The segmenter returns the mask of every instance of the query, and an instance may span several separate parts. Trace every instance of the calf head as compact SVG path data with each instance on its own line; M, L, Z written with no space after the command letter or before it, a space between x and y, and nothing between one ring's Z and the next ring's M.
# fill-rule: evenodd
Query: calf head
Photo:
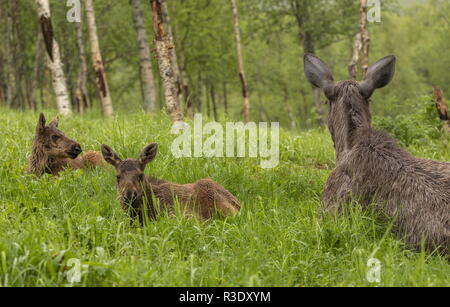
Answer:
M122 160L108 145L102 145L101 149L105 161L115 167L117 179L117 189L122 202L131 203L137 200L141 200L145 192L145 178L144 171L148 163L152 161L156 157L158 145L154 143L146 146L137 160L131 159Z
M39 147L47 156L52 158L63 159L68 158L73 159L77 158L82 151L80 144L69 138L65 136L63 132L58 129L59 118L55 119L47 125L45 117L43 113L41 113L37 124L34 145Z

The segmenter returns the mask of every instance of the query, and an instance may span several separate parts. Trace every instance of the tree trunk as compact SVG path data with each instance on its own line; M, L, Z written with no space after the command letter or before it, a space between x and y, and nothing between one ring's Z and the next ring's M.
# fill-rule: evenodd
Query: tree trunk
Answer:
M28 71L26 55L23 51L28 49L26 45L28 40L24 38L23 26L21 19L21 11L19 7L19 0L11 0L11 8L13 15L13 25L14 31L13 31L15 39L14 44L13 58L15 70L15 91L16 93L14 101L15 107L25 109L27 105L30 105L29 100L29 90L30 80Z
M361 34L362 33L358 32L355 37L353 48L353 53L351 61L349 65L349 77L352 81L357 79L358 63L360 58L360 54L362 47L362 43Z
M267 123L268 119L267 113L264 107L264 104L261 92L259 88L258 87L257 93L259 106L259 110L260 120Z
M152 66L150 49L147 36L147 32L145 28L143 13L141 6L141 0L131 0L133 11L133 17L135 30L137 34L137 41L139 52L140 65L141 83L142 93L144 104L144 110L155 112L157 109L156 92L156 88L153 73Z
M100 98L102 106L104 116L109 118L113 116L114 112L108 84L105 71L98 38L97 31L94 8L92 0L86 0L86 14L90 40L92 58L93 66L96 76L96 83Z
M326 124L325 113L323 105L321 99L321 89L314 86L312 86L313 96L314 107L315 107L318 117L318 122L320 126L324 126ZM315 53L315 49L312 34L308 32L304 32L301 36L302 37L303 47L305 53L310 53L314 54Z
M296 121L295 116L293 112L292 107L289 102L289 92L287 87L286 84L283 88L284 96L284 102L286 110L290 120L290 124L292 129L295 130L296 128Z
M209 92L209 82L206 82L205 85L206 100L207 116L210 117L211 115L211 104Z
M364 77L369 67L369 46L370 42L369 33L367 27L367 0L360 0L360 11L359 30L355 37L353 48L353 54L352 59L349 66L349 76L351 80L356 80L358 76L358 63L361 59L362 65L362 72ZM361 52L362 54L362 59L361 56Z
M72 113L69 95L66 83L66 80L63 69L63 65L61 61L60 53L58 44L53 35L53 30L52 26L49 2L48 0L35 0L36 2L38 14L42 32L46 47L47 53L47 60L48 66L52 74L52 82L54 91L56 95L56 101L59 113L63 115L69 115Z
M162 16L162 20L167 33L167 36L169 40L169 44L173 46L169 51L170 57L173 64L173 68L178 89L178 95L181 103L186 103L187 98L184 95L183 89L185 85L178 61L176 50L176 46L174 38L174 34L172 30L172 26L171 24L170 17L167 5L167 0L160 0L161 2Z
M436 87L435 89L434 87L434 95L436 104L436 108L438 112L440 119L444 122L444 126L446 130L450 132L450 120L448 112L448 106L445 100L444 95L442 89Z
M179 95L179 91L174 68L174 64L171 57L171 51L174 47L172 38L167 33L163 19L162 6L162 0L150 0L152 11L155 36L156 51L157 55L160 75L163 84L167 108L173 122L183 121L183 114L181 110Z
M250 121L250 103L248 87L247 81L245 76L244 65L243 61L241 44L240 29L239 23L238 10L236 0L230 0L232 11L233 23L236 46L237 61L238 71L242 87L242 93L244 101L243 102L243 115L245 123Z
M367 17L367 0L360 0L360 28L362 44L362 54L363 52L362 61L362 66L363 76L365 76L369 68L369 57L370 43L370 39L368 30Z
M88 92L87 87L87 74L88 72L84 40L83 35L83 26L84 22L82 14L80 17L80 22L76 22L77 38L77 42L79 57L79 67L75 91L75 95L80 113L84 113L90 106L90 101Z
M44 47L43 42L44 44L42 33L39 31L37 35L36 46L35 59L34 63L35 63L33 71L33 76L31 82L30 105L32 110L36 110L37 108L37 101L36 96L37 98L38 84L40 79L39 77L41 73L42 69L41 65L44 51Z
M6 26L6 36L5 40L6 42L5 51L6 73L6 104L8 107L12 107L14 94L13 91L14 78L13 65L13 55L12 51L13 31L13 25L11 12L9 0L6 6L7 7L6 18L7 16Z
M228 98L227 87L227 83L225 82L223 82L223 99L224 109L225 115L229 116L228 115Z
M198 111L201 113L203 113L203 85L201 72L199 70L198 74L197 85Z
M213 113L215 121L218 121L218 110L217 106L216 97L215 88L213 83L211 83L210 86L211 99L213 111Z
M4 52L3 45L5 34L4 30L3 25L0 25L0 105L2 105L6 103L5 97L5 93L6 85L4 68L5 64ZM0 20L6 20L5 10L4 6L4 2L0 3Z

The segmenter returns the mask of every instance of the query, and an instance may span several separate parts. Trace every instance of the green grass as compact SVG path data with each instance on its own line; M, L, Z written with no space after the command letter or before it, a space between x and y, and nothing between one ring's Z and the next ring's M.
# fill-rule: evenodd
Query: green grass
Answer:
M320 218L318 212L323 185L334 165L334 151L328 132L319 130L297 134L281 130L281 160L278 168L267 170L259 168L259 159L175 159L170 153L170 144L174 137L170 132L170 123L165 116L153 117L143 114L119 117L109 121L91 115L61 120L60 127L67 135L80 142L85 150L99 150L100 144L107 143L124 157L136 157L146 144L157 141L160 145L158 157L146 168L149 174L180 183L189 183L208 176L224 185L241 200L242 210L237 216L204 222L182 217L163 217L145 227L132 223L121 209L116 195L114 169L107 167L91 171L65 171L59 178L48 176L38 178L24 174L38 114L13 112L2 109L0 113L2 125L0 142L0 286L70 286L67 279L69 258L77 258L85 265L80 283L73 286L450 286L450 266L447 260L437 255L410 251L388 231L389 225L355 206L351 213L334 221ZM379 259L382 264L381 284L371 284L366 280L367 260L372 257ZM450 150L437 146L410 148L416 154L450 161Z

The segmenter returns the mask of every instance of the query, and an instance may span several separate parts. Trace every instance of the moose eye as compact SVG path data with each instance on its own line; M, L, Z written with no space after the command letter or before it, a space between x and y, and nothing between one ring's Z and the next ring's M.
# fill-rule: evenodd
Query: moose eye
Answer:
M57 135L53 135L52 138L53 141L55 142L59 140L60 138L61 137Z
M119 181L121 177L118 175L116 177L117 181Z

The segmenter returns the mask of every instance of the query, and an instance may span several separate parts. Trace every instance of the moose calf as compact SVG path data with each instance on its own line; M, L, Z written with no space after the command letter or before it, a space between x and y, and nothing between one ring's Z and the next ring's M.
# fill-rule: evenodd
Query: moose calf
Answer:
M191 184L177 184L154 178L144 177L144 171L148 163L152 161L156 157L158 144L151 144L144 149L138 160L130 159L122 160L111 148L106 145L102 145L102 153L105 161L115 167L117 176L117 189L122 207L133 218L138 217L141 223L145 222L146 214L149 219L155 219L158 212L165 212L172 216L175 212L175 200L178 199L183 213L187 215L192 215L202 220L208 219L214 216L215 213L220 213L224 215L231 215L237 213L240 209L240 204L237 198L219 184L210 179L203 179Z
M103 163L102 155L97 152L89 152L81 157L79 156L82 151L80 144L66 137L58 128L59 119L57 118L47 126L45 117L42 112L39 118L33 143L32 152L28 164L27 173L34 174L40 176L46 173L52 174L58 176L61 171L68 167L75 169L93 167Z
M375 90L386 86L394 77L396 57L390 55L378 61L370 67L363 81L358 82L354 80L335 82L329 68L323 61L311 54L306 54L304 60L305 76L313 85L322 89L329 100L330 109L328 121L328 126L335 146L337 158L336 167L327 180L323 197L325 208L332 213L341 211L343 205L348 203L352 197L365 207L373 203L378 210L395 219L394 229L413 248L420 249L422 241L428 250L440 249L448 255L450 251L450 163L415 158L399 146L396 141L385 133L372 128L369 100Z

